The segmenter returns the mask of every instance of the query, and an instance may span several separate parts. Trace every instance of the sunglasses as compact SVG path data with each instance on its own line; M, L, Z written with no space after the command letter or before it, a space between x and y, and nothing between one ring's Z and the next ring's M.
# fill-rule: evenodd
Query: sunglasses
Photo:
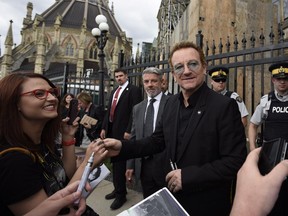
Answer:
M200 64L199 62L195 60L192 60L186 63L188 64L186 64L187 68L191 71L193 71L197 73L198 72L200 68ZM184 74L185 69L185 65L183 64L175 64L177 65L173 66L173 70L176 74L181 75L183 72Z
M36 97L36 98L41 100L46 99L49 93L55 97L58 97L60 94L60 92L58 88L52 88L48 90L40 89L36 89L32 91L26 92L19 95L22 96L30 94L34 94L32 95Z
M222 78L223 79L215 79L214 81L218 83L221 82L223 83L226 82L226 79Z

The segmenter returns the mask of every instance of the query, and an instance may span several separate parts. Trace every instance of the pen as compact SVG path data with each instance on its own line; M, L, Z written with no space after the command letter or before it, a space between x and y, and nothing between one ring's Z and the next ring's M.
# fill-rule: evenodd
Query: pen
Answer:
M177 166L175 162L174 164L170 158L170 165L172 170L176 170L177 168Z
M94 152L92 152L92 153L83 172L80 182L78 186L77 191L80 191L82 193L83 190L87 181L89 175L91 171L92 166L94 158ZM74 204L79 204L80 199L79 199L75 201Z

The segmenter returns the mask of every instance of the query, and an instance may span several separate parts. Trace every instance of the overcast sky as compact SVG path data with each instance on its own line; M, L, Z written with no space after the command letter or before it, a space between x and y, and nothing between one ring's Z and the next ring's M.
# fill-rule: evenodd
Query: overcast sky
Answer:
M110 7L113 1L114 3L114 11L116 19L123 31L125 30L127 37L133 37L133 46L136 47L139 42L141 48L141 42L153 42L154 37L157 37L158 31L158 23L156 17L160 6L161 0L109 0ZM21 31L23 19L26 15L26 7L28 2L33 2L33 10L32 17L33 19L36 13L40 14L55 2L55 0L1 0L0 5L0 23L1 55L5 54L4 53L4 44L10 22L8 21L13 20L13 37L14 43L19 44L21 40L20 29Z

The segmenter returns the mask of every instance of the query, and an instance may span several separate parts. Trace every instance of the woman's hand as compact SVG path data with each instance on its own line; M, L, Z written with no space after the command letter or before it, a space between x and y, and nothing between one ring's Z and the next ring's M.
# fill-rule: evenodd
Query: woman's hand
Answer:
M92 141L87 148L84 160L83 162L86 164L88 161L93 151L94 153L94 157L93 168L96 168L94 167L99 166L106 157L108 153L108 151L104 148L104 144L102 140L101 139L97 139L97 140Z
M69 213L70 211L69 215L79 215L79 216L85 211L86 207L86 203L85 198L81 197L81 193L76 191L78 187L79 183L79 181L73 182L75 183L70 184L63 189L57 192L51 196L49 197L35 208L25 215L26 216L43 215L49 216L53 216L58 215L61 209L65 208L69 208L70 205ZM77 210L75 210L72 206L76 200L81 199L80 200Z
M62 139L65 141L70 140L74 138L76 132L77 132L79 124L78 122L80 119L80 117L77 117L74 121L72 125L68 125L67 123L69 119L67 116L66 118L62 120L61 124L60 131L62 135Z

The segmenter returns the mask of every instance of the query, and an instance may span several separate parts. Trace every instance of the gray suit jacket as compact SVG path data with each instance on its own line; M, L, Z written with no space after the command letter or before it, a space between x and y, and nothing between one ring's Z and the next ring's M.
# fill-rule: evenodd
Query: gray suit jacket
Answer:
M134 106L133 111L133 116L131 132L131 139L133 140L137 140L143 138L144 138L143 128L144 126L146 108L147 108L148 99L147 98L138 104ZM161 161L163 160L165 152L162 152L157 154L153 155L153 159L154 167L152 174L155 178L155 179L159 179L159 181L164 181L165 183L165 177ZM136 178L136 181L140 179L141 167L141 158L136 158L138 159L131 159L127 161L126 168L129 169L134 169L134 173ZM164 107L169 96L162 94L157 115L156 124L161 120L164 108Z

